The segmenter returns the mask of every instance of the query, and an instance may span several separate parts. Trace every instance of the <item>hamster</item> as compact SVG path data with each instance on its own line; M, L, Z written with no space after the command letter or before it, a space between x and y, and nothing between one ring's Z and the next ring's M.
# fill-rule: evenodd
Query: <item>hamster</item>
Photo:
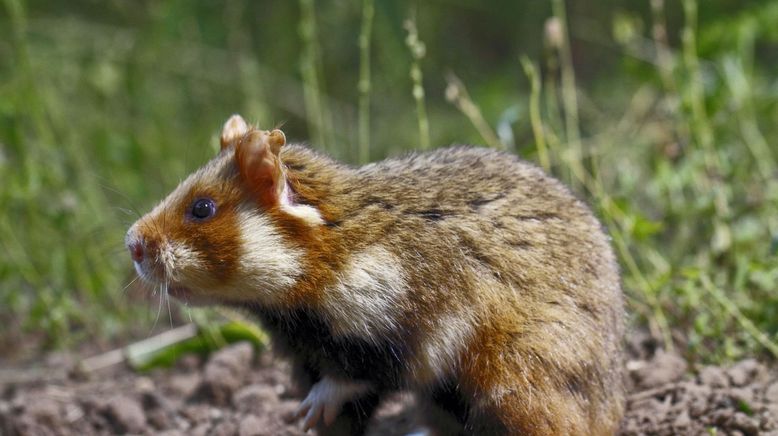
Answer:
M125 241L139 276L188 303L225 305L251 312L272 337L274 351L291 360L294 380L309 392L298 410L304 429L314 428L321 434L362 434L381 398L396 390L413 390L428 429L439 434L506 435L603 435L616 433L624 406L622 343L625 316L618 267L605 232L588 208L555 179L513 155L484 148L460 146L407 155L357 167L346 166L305 147L287 143L281 130L264 131L234 115L224 124L220 152L128 230Z

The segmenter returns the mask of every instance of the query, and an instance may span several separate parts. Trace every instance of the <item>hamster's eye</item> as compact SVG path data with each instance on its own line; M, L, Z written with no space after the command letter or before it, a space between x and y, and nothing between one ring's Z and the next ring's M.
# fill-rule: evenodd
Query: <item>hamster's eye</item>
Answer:
M197 199L193 204L191 210L191 214L195 219L202 220L212 217L216 211L216 206L212 199Z

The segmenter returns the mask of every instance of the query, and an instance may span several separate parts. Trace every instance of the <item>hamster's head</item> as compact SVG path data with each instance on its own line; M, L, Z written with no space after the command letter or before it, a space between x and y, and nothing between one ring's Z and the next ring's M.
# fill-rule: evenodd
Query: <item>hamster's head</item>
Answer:
M186 179L151 211L131 226L126 235L125 242L139 277L169 294L192 304L258 302L271 305L282 302L286 291L292 288L302 273L301 264L304 249L292 243L276 222L280 213L302 216L311 227L317 225L318 212L310 206L292 204L280 155L281 148L285 145L285 136L280 130L266 131L251 127L237 114L225 123L221 137L221 150L217 156Z

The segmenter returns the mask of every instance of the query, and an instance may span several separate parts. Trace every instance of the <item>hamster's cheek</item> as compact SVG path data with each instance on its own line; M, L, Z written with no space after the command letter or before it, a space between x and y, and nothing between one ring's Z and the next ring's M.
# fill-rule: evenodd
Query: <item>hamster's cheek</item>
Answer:
M241 295L249 302L270 303L279 299L283 299L289 289L293 287L302 273L302 265L303 251L289 243L273 223L271 219L264 215L255 211L246 211L238 215L238 224L240 243L240 256L237 267L237 271L231 282L232 287L242 290Z

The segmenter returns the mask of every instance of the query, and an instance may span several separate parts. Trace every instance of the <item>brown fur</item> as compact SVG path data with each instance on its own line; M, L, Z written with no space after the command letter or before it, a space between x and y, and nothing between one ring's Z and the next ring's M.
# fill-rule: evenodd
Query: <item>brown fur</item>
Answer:
M248 197L258 199L257 212L268 218L288 249L301 251L300 273L279 297L282 303L271 303L260 297L222 298L223 303L236 304L255 312L275 338L277 347L294 361L303 384L316 382L324 376L367 380L375 387L368 407L346 424L346 411L334 428L345 425L358 434L381 392L402 388L415 389L430 416L450 415L467 434L613 434L623 410L621 346L623 306L617 267L605 233L586 207L555 180L513 156L485 149L457 147L393 159L357 168L348 167L297 145L281 147L279 174L263 172L259 178L246 177L252 170L240 165L251 160L241 154L241 140L223 136L222 158L233 168L211 183L225 184L218 189L194 183L191 195L154 218L158 223L164 215L166 237L186 241L206 258L208 282L228 281L236 286L257 286L236 275L234 253L241 253L234 209ZM219 202L221 214L204 223L186 223L179 216L193 198L207 191ZM292 205L309 205L317 210L324 224L313 225L262 195L268 189L275 191L277 183L286 183ZM345 301L338 286L363 292L368 320L338 309L361 299ZM384 290L351 288L350 279L383 284ZM348 271L356 265L365 268L352 277ZM262 188L251 180L273 180ZM354 330L360 321L368 322L364 330ZM141 233L153 233L147 223Z

